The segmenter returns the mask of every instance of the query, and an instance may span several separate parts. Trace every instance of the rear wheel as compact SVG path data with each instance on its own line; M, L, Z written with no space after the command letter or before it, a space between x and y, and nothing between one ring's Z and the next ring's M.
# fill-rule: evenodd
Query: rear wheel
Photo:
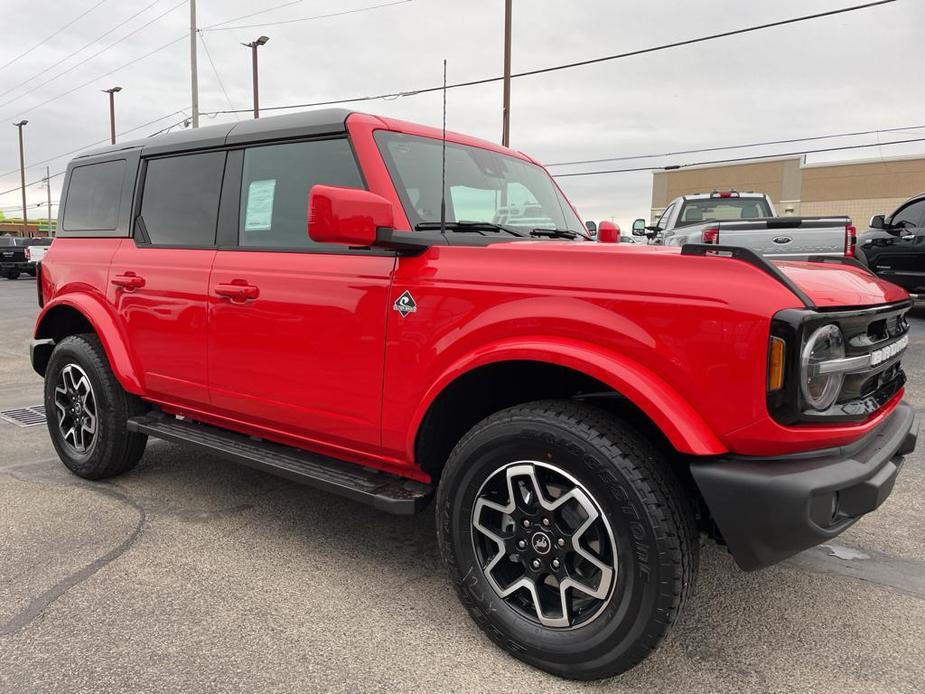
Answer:
M85 334L65 338L55 346L49 361L45 377L45 409L48 428L52 441L61 460L74 474L89 479L99 479L116 475L134 468L143 453L148 437L127 431L127 419L144 411L142 400L122 390L111 369L104 351L96 335Z
M674 622L693 586L698 560L697 532L690 504L664 456L637 431L597 408L569 401L544 401L510 408L481 421L457 444L446 466L437 497L438 531L441 550L462 602L486 634L514 656L554 674L575 679L595 679L615 675L636 665L659 643Z
M13 270L9 270L4 272L4 277L9 280L14 280L19 278L20 272Z

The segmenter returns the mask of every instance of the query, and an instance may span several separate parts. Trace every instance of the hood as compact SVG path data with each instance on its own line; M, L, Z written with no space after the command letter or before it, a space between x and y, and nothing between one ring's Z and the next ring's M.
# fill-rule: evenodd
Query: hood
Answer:
M874 275L863 269L847 265L820 262L816 263L793 261L774 261L775 265L821 308L866 306L901 301L908 298L907 292L901 288Z

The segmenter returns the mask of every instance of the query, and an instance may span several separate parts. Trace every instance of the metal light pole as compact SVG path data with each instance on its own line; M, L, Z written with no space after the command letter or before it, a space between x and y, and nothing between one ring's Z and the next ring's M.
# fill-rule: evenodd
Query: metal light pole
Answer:
M252 54L252 71L253 93L253 99L254 119L259 118L259 100L258 77L258 61L257 50L259 46L263 46L269 41L269 37L265 36L260 36L254 41L246 43L242 43L242 45L251 48Z
M510 90L511 68L511 37L512 15L512 0L505 0L504 52L503 108L502 145L506 147L509 146L510 122Z
M114 103L114 94L121 91L123 87L118 86L108 89L100 90L109 94L110 123L111 137L111 144L116 144L115 116Z
M23 132L23 128L28 122L26 119L13 124L18 130L21 177L22 209L23 218L22 227L22 235L26 237L27 210L26 212L26 193L24 169L24 155Z
M197 52L196 34L197 30L196 13L196 0L189 0L190 4L190 54L191 76L191 119L193 128L199 128L199 108L198 85Z

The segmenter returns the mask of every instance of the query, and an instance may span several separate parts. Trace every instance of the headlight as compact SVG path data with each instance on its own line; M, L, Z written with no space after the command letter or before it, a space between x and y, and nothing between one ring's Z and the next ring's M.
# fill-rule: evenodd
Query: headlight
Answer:
M836 400L841 390L844 380L844 372L819 374L816 367L822 362L845 357L844 338L839 328L833 324L828 324L814 331L805 342L802 352L802 369L801 388L804 398L809 406L818 411L827 410Z

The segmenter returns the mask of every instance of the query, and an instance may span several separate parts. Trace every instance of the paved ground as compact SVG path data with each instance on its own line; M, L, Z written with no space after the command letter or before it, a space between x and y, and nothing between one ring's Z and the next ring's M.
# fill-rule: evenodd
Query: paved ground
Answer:
M396 518L272 477L161 443L152 443L138 469L109 483L88 484L66 473L55 458L44 428L22 429L0 422L0 691L373 692L575 692L922 692L925 678L925 470L921 451L910 458L894 494L884 507L840 538L837 546L817 549L763 572L742 574L720 547L704 546L701 575L691 605L673 634L654 656L630 673L609 681L584 685L557 680L507 657L479 633L457 602L438 560L432 514L410 519ZM0 408L40 403L41 383L26 364L29 333L36 310L33 279L0 282ZM925 411L925 316L915 320L913 345L906 360L911 375L910 398Z

